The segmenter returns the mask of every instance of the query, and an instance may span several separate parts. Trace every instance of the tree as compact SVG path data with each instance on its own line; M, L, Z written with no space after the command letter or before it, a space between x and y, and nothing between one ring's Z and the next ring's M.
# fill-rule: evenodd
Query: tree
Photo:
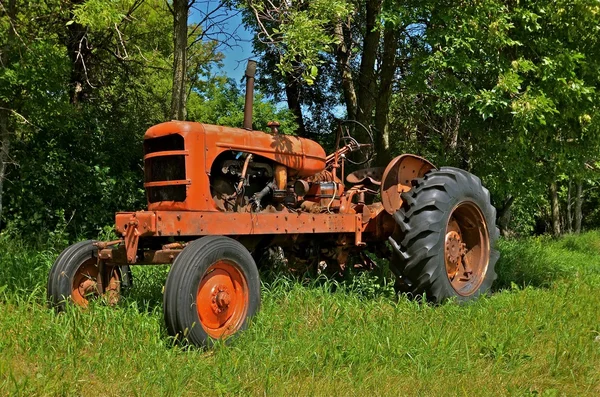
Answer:
M193 62L192 58L198 58L198 52L202 53L207 46L213 49L212 57L203 59L206 63L219 60L218 46L234 46L239 38L236 33L237 29L230 30L227 26L227 22L237 14L230 9L230 1L226 0L173 0L172 4L166 3L173 17L173 81L171 99L171 106L170 119L185 120L187 112L186 108L188 95L193 87L189 84L197 79L196 75L201 72L197 67L189 67L191 61L196 66L198 59ZM193 25L189 25L188 16L193 9L199 21Z
M194 0L173 0L171 11L173 15L173 46L174 50L173 63L173 84L171 100L171 119L182 120L186 120L186 107L187 89L186 85L187 77L187 59L188 37L188 16L190 8L194 3Z
M9 159L11 139L10 126L12 113L17 111L10 108L10 100L9 93L2 92L0 96L0 218L2 214L2 208L4 184L6 173L6 169ZM16 0L9 0L6 6L0 1L0 6L4 15L1 20L0 28L5 32L3 36L6 38L0 46L0 65L5 73L12 68L15 56L13 48L15 43L16 31Z
M321 90L334 90L349 116L375 126L378 162L385 165L389 156L404 151L413 151L441 164L456 165L482 176L506 220L533 228L534 217L550 212L549 187L558 183L562 174L580 176L587 160L596 158L600 143L597 116L598 61L599 57L597 35L590 34L597 26L597 5L589 0L516 3L488 0L460 6L439 0L421 2L377 1L332 2L327 11L315 14L321 3L265 2L256 0L249 7L261 44L271 49L263 53L273 59L284 76L294 72L303 79L300 91L309 84L319 85ZM307 105L309 98L305 96L300 99ZM319 65L328 65L323 73Z
M337 42L329 30L332 23L348 16L351 9L349 3L344 0L329 1L318 0L309 2L273 2L261 1L239 2L244 9L244 21L257 32L253 43L255 52L260 58L259 68L261 72L257 81L262 90L279 99L284 91L288 107L296 117L299 135L317 137L320 132L329 127L333 107L339 103L336 93L323 87L336 84L337 79L333 75L335 68L335 62L330 56L330 47ZM312 120L305 118L303 107L316 116Z
M410 27L413 22L408 16L414 14L414 4L399 5L379 0L370 0L361 2L344 1L299 3L250 1L247 9L246 21L257 30L257 36L254 45L268 65L277 66L284 79L275 85L284 85L289 108L293 110L299 120L301 133L305 133L303 125L310 123L302 118L302 106L315 107L318 97L308 91L307 86L318 85L317 91L333 92L331 96L337 100L327 102L327 113L333 114L338 106L343 103L347 118L356 120L366 126L373 126L377 153L376 162L380 165L386 165L391 157L389 131L389 107L401 64L398 50L412 46L411 37L414 33Z

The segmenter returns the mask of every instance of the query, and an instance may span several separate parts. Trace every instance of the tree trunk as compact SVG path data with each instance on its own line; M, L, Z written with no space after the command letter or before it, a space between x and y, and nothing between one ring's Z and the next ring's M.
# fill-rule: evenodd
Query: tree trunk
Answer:
M507 237L510 233L509 227L511 215L511 211L512 205L514 201L514 196L509 194L504 201L503 206L498 212L498 225L500 232L502 236Z
M347 118L351 120L355 120L357 111L357 95L355 90L353 78L350 65L350 52L346 43L346 38L345 31L342 24L342 21L338 21L334 28L334 35L339 42L339 43L336 49L336 56L338 68L340 73L343 93L347 111Z
M3 185L5 178L7 165L9 160L10 140L10 132L9 127L10 113L4 109L0 109L0 219L2 218L3 204ZM5 108L7 104L0 101L0 106Z
M90 75L89 71L91 66L92 58L92 50L87 40L87 28L76 22L71 22L66 29L66 35L63 39L64 45L66 46L71 64L69 83L69 94L71 103L77 105L83 102L89 97L91 88ZM84 0L72 0L70 3L70 11L69 18L74 19L73 10L75 6L84 2Z
M578 235L581 231L582 225L582 209L583 197L582 193L583 181L579 179L576 183L575 211L575 225L574 230Z
M572 181L573 180L569 179L567 195L566 212L566 228L568 232L568 233L572 233L573 220L572 211L572 198L571 200L572 193L571 195L572 189Z
M11 143L10 124L11 113L9 109L14 105L3 100L0 100L0 222L2 218L3 208L3 189L9 157ZM7 34L8 39L4 47L0 49L0 67L7 68L11 60L11 46L16 43L15 37L16 33L14 30L15 18L17 10L16 7L16 0L8 0L5 12L10 21Z
M377 87L375 72L375 64L377 57L380 42L379 15L381 11L382 4L382 0L367 0L365 5L366 9L366 20L361 60L358 79L357 121L366 126L370 125L372 117L372 112L377 95L376 91ZM358 137L362 139L365 137Z
M558 190L556 182L552 182L550 185L550 190L551 212L552 228L554 237L559 237L561 233L560 222L560 209L558 197Z
M298 128L297 132L299 136L303 137L307 136L305 125L302 112L300 97L300 88L299 81L292 75L288 73L286 76L286 82L285 89L288 106L289 110L291 110L295 117L298 124Z
M383 49L381 64L379 89L376 101L374 138L375 142L376 162L377 166L384 166L388 164L391 159L390 149L389 128L389 110L392 93L393 84L396 70L396 54L398 47L398 40L397 29L391 23L387 23L384 30Z
M173 80L171 104L171 119L178 120L186 120L186 112L187 92L186 88L187 72L187 57L188 35L188 15L189 9L188 0L173 0L172 10L173 12L173 36L174 50L173 73Z

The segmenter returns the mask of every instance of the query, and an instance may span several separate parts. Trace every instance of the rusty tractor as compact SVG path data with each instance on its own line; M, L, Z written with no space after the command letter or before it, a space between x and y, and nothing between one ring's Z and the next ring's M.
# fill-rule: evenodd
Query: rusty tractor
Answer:
M252 130L252 104L255 63L250 62L246 71L247 84L244 129L189 122L171 121L151 127L144 135L145 186L148 210L116 213L115 228L120 238L115 241L85 241L72 245L62 252L53 265L48 279L48 300L59 312L69 303L85 307L91 299L102 296L112 303L118 301L122 283L130 265L172 264L164 290L164 317L168 334L194 345L205 346L243 330L260 306L260 280L255 259L269 247L281 247L286 257L305 263L323 263L342 272L352 258L363 258L363 264L370 264L365 251L388 260L400 291L436 302L451 298L460 301L470 300L487 291L496 277L494 267L499 255L493 246L499 234L495 224L496 211L490 202L489 192L474 175L456 168L437 168L427 160L411 154L399 155L383 168L369 168L351 172L343 182L346 162L364 163L371 155L372 142L361 143L355 136L362 127L354 122L341 122L337 131L335 151L328 156L318 142L278 133L278 123L270 123L271 134Z

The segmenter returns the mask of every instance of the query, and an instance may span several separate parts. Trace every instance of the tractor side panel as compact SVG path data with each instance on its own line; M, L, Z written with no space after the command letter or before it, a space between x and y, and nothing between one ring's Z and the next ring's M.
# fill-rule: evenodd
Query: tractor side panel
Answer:
M232 213L216 212L212 213L166 211L157 213L156 234L162 236L194 236L217 235L247 235L325 233L361 233L364 228L362 221L362 214L334 214L284 213ZM116 229L120 231L119 224Z

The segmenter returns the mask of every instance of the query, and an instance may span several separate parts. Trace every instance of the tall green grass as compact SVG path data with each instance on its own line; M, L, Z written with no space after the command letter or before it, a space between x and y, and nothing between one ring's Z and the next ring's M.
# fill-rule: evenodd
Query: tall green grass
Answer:
M501 257L497 265L498 278L495 284L495 289L509 288L514 284L522 286L549 287L553 281L560 279L568 280L584 276L591 276L600 274L600 231L592 231L579 235L567 235L558 240L554 240L548 236L543 236L520 240L500 240L498 245L501 253Z
M60 248L33 250L15 241L0 240L0 395L263 395L478 395L485 396L508 395L600 395L600 232L592 232L555 241L544 238L500 242L502 257L498 265L499 278L493 294L466 305L448 304L433 306L390 296L389 282L381 273L376 281L367 274L343 282L321 279L312 282L288 277L269 277L263 288L263 304L251 327L232 343L206 351L176 347L166 334L162 319L162 288L168 269L155 267L134 268L135 286L116 308L94 303L87 311L73 308L58 316L45 306L45 284L48 271Z

